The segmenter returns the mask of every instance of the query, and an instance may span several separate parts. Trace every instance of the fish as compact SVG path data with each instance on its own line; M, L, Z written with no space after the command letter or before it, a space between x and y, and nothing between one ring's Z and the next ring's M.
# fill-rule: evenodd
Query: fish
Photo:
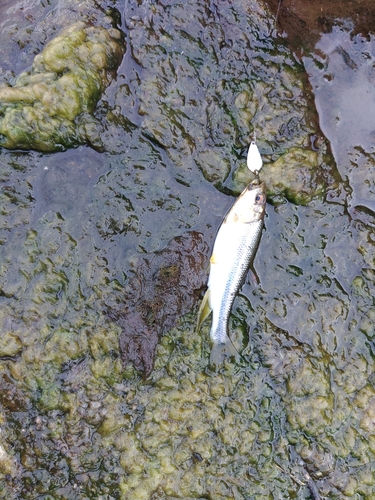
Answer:
M257 178L249 184L237 199L227 214L218 231L210 260L210 269L207 289L199 309L197 325L198 333L202 324L212 312L212 321L210 335L213 346L210 359L213 365L219 364L223 357L238 355L228 335L228 322L234 300L243 282L256 253L262 232L266 203L266 188L264 183Z

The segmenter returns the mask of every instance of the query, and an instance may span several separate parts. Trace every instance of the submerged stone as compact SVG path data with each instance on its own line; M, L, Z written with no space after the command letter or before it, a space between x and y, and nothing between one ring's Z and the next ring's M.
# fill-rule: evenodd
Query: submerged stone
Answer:
M0 340L0 356L14 356L18 354L22 349L22 342L18 335L11 332L4 332Z
M108 310L109 317L121 326L120 347L123 363L132 362L137 370L141 370L147 378L153 369L155 352L160 336L176 325L181 317L191 310L206 283L206 271L209 249L201 233L190 232L185 235L177 237L164 249L143 260L137 268L134 276L129 282L124 292L124 304L115 309Z
M275 161L271 163L265 163L263 168L260 174L260 178L266 183L267 189L267 197L270 202L277 202L286 199L298 205L306 205L314 199L318 198L324 199L328 192L333 191L339 187L340 177L333 159L320 151L316 151L294 147L282 155ZM232 183L228 186L235 194L239 194L245 185L252 181L254 177L244 162L233 174Z

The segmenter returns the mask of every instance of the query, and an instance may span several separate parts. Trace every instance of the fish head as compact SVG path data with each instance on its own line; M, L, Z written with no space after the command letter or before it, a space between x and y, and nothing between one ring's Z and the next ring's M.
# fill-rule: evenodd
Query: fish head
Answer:
M249 184L241 194L227 215L223 223L233 223L248 224L248 223L261 221L264 217L266 201L266 191L265 184L256 179L256 180Z

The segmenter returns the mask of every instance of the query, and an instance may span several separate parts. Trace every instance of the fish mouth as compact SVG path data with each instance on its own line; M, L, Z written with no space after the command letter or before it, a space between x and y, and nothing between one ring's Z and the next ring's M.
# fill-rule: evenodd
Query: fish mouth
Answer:
M265 188L265 184L266 183L262 182L258 177L255 179L249 184L248 189L250 190L256 188L260 188L264 190Z

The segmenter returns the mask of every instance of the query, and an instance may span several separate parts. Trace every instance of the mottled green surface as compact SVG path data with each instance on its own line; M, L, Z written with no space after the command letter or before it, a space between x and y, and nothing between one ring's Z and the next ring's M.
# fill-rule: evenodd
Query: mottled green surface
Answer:
M0 145L10 149L34 149L47 152L59 151L87 142L99 148L103 147L99 135L95 128L100 128L92 116L96 105L103 91L110 83L121 61L124 50L124 45L120 31L114 28L106 29L100 26L92 26L81 21L73 24L62 31L48 43L42 52L35 57L31 69L18 75L13 87L0 87Z
M375 496L374 268L373 156L370 147L363 152L348 144L351 162L338 164L341 181L327 143L317 128L317 116L303 67L273 33L273 21L260 2L205 2L201 0L184 5L173 1L161 4L127 2L125 11L127 51L117 78L105 91L94 112L103 124L103 154L84 146L57 154L0 151L0 498L5 499L228 499L310 499L305 473L312 477L322 498L368 500ZM209 323L195 333L196 308L163 337L157 352L155 370L146 382L131 366L121 367L118 342L120 329L104 315L105 308L127 298L123 292L139 257L163 247L174 237L192 230L201 231L210 245L234 194L246 184L245 149L254 127L266 162L262 174L277 205L268 205L264 231L254 264L260 284L246 284L235 302L230 325L231 336L243 357L237 365L228 363L216 374L209 369ZM43 6L35 1L32 20L25 16L5 17L0 39L5 54L1 74L4 84L32 65L35 56L64 27L80 21L104 25L105 4L73 1ZM352 183L362 187L360 202L350 197Z

